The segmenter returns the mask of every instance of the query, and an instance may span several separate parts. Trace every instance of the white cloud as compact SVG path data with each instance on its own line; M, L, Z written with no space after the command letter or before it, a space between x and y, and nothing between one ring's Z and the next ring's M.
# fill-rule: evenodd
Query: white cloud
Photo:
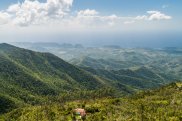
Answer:
M112 15L104 16L99 14L99 12L93 9L92 10L90 9L85 9L87 10L82 10L77 12L77 16L75 17L74 15L72 22L76 22L78 24L82 26L93 27L99 27L114 26L118 21L122 20L121 17L118 16L114 14Z
M150 20L148 21L157 20L168 20L172 19L172 17L164 14L165 13L161 13L160 11L147 11L148 15L144 15L135 17L135 20Z
M78 16L94 16L100 14L95 10L85 9L87 10L82 10L77 13Z
M48 0L44 3L42 3L36 0L34 1L29 0L25 0L23 3L19 3L11 5L7 10L0 14L6 14L10 16L13 24L16 24L22 26L27 26L31 24L37 24L41 21L51 21L48 19L60 18L64 17L70 9L71 5L72 7L73 0Z
M148 16L144 15L140 16L135 17L135 20L147 20L148 18Z
M10 17L8 13L2 12L0 10L0 25L3 24L5 24L9 22Z
M167 20L172 19L172 17L164 14L159 11L147 11L148 15L149 13L150 15L148 18L148 20Z
M125 25L130 24L132 24L136 22L133 20L131 21L125 21L124 23Z
M8 7L7 12L12 13L17 13L15 12L20 10L20 3L16 3L18 4L14 4Z

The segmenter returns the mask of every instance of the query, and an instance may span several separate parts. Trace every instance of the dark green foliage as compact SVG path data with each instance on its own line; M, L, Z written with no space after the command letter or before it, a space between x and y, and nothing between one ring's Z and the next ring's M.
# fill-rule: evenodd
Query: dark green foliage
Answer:
M84 90L72 92L69 92L62 94L55 99L57 100L54 100L54 101L62 103L75 100L82 100L97 99L106 97L111 98L111 97L114 98L123 96L124 94L119 91L112 88L106 87L108 88L103 88L96 90Z
M9 98L5 96L1 95L0 96L0 114L9 112L10 111L15 108L16 108L16 104L13 102L15 101L13 101Z
M133 87L129 90L136 89L147 89L162 86L160 85L168 83L166 82L162 82L164 81L161 77L150 70L150 69L143 67L140 68L135 70L128 69L116 70L110 70L98 69L94 69L87 67L82 68L84 69L91 73L95 75L97 75L106 79L111 80L110 85L113 85L119 89L123 89L124 87L124 85L126 85L130 87Z

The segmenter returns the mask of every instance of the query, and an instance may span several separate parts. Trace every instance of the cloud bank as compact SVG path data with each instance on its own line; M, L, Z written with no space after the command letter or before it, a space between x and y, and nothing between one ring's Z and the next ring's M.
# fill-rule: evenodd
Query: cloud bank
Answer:
M102 26L106 26L111 27L121 25L133 24L137 21L143 21L164 20L168 20L172 19L172 17L163 13L159 11L148 11L147 10L146 15L133 16L129 17L114 15L116 14L108 15L103 15L97 11L93 9L79 10L74 16L72 13L71 9L73 2L73 0L48 0L45 2L40 2L37 0L31 1L33 0L25 0L25 1L21 3L19 2L15 4L11 5L5 10L1 10L0 13L0 25L9 24L9 25L18 26L22 26L24 27L34 25L44 25L55 24L73 26L95 27Z

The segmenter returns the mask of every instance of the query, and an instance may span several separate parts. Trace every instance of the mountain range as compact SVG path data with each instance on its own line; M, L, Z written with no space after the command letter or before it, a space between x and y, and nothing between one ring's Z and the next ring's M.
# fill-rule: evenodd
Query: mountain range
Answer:
M73 47L55 47L54 43L48 52L39 52L25 49L4 43L0 45L0 115L11 111L14 109L28 106L41 105L50 101L57 102L64 102L73 100L94 99L108 97L115 98L133 94L139 91L144 90L154 89L163 85L181 80L182 67L180 66L181 62L181 50L177 48L155 49L124 49L117 47L108 47L108 46L100 48L85 48L81 46Z

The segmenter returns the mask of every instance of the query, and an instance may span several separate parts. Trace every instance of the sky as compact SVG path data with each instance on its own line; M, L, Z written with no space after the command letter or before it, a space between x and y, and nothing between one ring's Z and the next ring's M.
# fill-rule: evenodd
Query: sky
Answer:
M5 0L0 2L0 42L48 42L71 43L79 43L81 44L97 46L97 45L118 44L124 47L154 47L177 46L182 46L182 17L181 13L182 9L182 0L17 0Z

